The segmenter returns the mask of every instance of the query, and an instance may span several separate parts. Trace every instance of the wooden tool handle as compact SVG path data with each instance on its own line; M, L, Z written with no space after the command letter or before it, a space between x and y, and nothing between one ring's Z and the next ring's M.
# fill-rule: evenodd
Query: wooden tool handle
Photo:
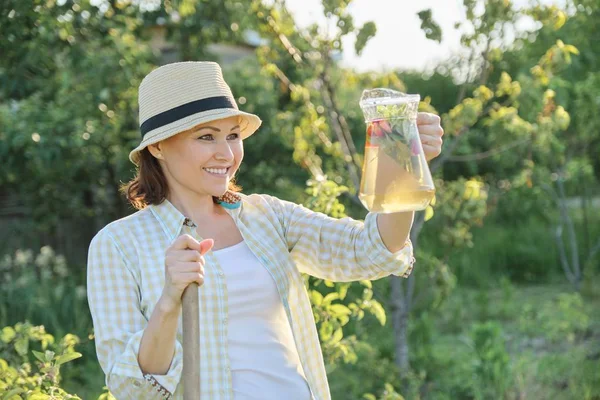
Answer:
M182 377L184 386L184 400L200 400L200 352L199 311L198 283L191 283L184 291L182 297L182 302L183 344L183 373Z

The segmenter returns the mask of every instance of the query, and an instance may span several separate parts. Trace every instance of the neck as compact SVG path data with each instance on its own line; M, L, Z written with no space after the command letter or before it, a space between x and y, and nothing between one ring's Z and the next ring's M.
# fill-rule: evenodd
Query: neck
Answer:
M192 220L197 226L199 221L205 220L224 214L225 210L217 204L215 204L211 195L185 194L178 191L171 191L167 197L168 200L186 217Z

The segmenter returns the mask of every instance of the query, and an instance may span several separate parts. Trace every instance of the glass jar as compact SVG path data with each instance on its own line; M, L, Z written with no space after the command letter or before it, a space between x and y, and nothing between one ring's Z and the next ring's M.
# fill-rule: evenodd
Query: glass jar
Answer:
M424 210L436 194L432 178L424 153L419 135L416 121L420 96L413 94L406 94L389 89L378 88L364 91L360 103L366 123L366 139L359 198L368 211L386 213Z

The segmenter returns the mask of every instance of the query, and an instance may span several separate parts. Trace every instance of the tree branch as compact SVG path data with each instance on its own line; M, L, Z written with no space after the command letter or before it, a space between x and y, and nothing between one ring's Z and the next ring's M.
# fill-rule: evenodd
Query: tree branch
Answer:
M560 177L565 172L561 170L559 173L559 177L557 180L557 185L559 189L561 215L567 227L571 249L572 268L576 281L575 285L578 288L581 277L580 263L577 242L573 221L568 212L566 204L566 197L564 187L564 183Z
M562 238L562 226L558 226L555 231L555 238L559 252L559 256L561 261L561 265L569 282L574 285L576 284L574 275L570 268L566 253L565 247Z
M562 238L562 232L564 223L564 219L562 217L562 211L561 200L559 194L549 185L544 183L540 185L554 200L561 213L561 217L558 224L559 224L555 230L555 239L558 247L561 264L564 272L567 279L571 284L576 285L576 277L574 273L571 269L566 253L565 247Z
M357 167L356 158L357 152L348 126L337 105L334 88L332 87L328 73L330 58L328 54L324 54L324 68L320 78L322 96L329 115L330 125L337 138L340 143L345 156L346 166L351 180L357 193L360 185L359 165ZM291 42L286 35L280 32L276 22L273 18L267 18L267 22L283 46L297 64L302 65L309 64L309 67L314 68L301 53ZM277 76L291 91L294 88L293 83L277 66L276 71ZM356 196L350 196L351 200L357 204L361 204ZM322 135L318 135L322 142L327 144ZM305 106L310 106L308 98L305 102Z
M598 240L598 241L595 245L590 251L588 255L588 261L594 260L593 259L600 250L600 240Z
M347 169L356 191L358 191L360 184L360 178L355 160L356 150L351 136L348 130L344 128L340 120L340 112L335 102L334 92L329 82L329 78L325 69L321 75L322 91L322 95L328 110L332 129L335 133L344 153Z
M467 135L464 134L474 125L465 125L453 135L455 139L448 141L443 150L441 155L437 158L433 160L430 166L430 170L432 174L443 166L443 165L452 155L459 143L461 138ZM492 103L485 108L478 117L478 120L489 113L491 110L497 103ZM501 107L508 105L509 101L508 100L499 105Z
M491 157L514 148L531 141L532 140L529 138L514 141L506 145L483 152L474 154L464 155L451 156L447 158L447 161L452 162L464 162L480 160Z

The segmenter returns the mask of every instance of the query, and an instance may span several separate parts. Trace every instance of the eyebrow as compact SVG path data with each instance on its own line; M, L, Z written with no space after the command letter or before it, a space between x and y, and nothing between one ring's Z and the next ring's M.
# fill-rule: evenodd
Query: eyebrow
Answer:
M199 131L205 129L209 129L216 132L220 132L221 130L215 127L211 126L204 126L195 130L195 131ZM240 128L240 125L237 125L233 127L232 126L231 131L232 131L237 128Z

